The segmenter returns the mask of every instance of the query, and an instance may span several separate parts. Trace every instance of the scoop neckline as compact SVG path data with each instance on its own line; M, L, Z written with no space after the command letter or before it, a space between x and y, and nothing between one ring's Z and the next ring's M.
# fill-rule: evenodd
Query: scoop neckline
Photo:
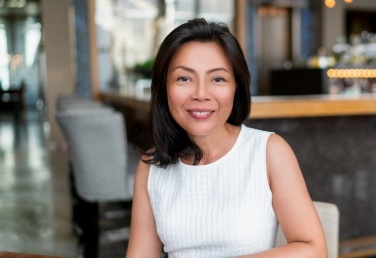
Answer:
M191 165L183 163L179 157L178 162L178 163L181 167L185 168L196 169L194 170L206 169L212 167L217 166L222 163L226 161L231 154L237 147L240 144L244 129L245 125L243 123L240 127L240 130L236 140L234 144L231 148L230 150L217 160L211 163L202 165Z

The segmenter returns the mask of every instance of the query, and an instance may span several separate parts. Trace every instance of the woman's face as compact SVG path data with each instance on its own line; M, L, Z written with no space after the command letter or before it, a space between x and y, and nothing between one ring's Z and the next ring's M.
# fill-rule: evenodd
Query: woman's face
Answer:
M170 63L167 75L167 95L169 108L172 116L181 127L186 130L190 137L212 135L216 133L221 133L225 129L226 121L230 115L232 110L236 85L234 76L232 66L223 49L219 44L212 42L205 43L193 41L183 44L176 52Z

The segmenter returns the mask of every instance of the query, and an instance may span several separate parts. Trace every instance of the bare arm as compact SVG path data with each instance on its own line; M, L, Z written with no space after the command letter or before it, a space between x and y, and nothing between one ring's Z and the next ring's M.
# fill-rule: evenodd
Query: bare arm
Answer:
M126 258L146 258L161 257L162 244L157 234L155 222L147 189L147 185L149 170L149 166L141 161L140 161L136 172L134 192L131 223L130 238L127 251Z
M274 134L270 136L267 147L267 167L270 184L273 195L273 205L281 227L286 237L288 244L260 253L241 257L251 257L255 258L270 257L286 257L290 258L295 257L316 258L327 257L327 252L324 234L315 208L307 190L306 185L297 161L295 155L289 145L279 136Z

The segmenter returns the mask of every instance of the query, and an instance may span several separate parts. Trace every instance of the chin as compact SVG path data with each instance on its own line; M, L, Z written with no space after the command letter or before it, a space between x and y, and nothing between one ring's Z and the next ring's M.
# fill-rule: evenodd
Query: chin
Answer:
M214 128L199 128L195 127L197 128L187 128L186 130L189 136L203 137L206 136L213 134L216 129Z

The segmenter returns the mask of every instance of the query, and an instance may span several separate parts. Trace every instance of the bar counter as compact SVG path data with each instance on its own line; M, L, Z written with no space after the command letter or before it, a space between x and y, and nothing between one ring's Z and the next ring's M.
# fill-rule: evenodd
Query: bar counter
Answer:
M344 241L362 238L370 236L376 236L376 224L373 219L376 213L376 94L353 97L324 95L277 97L262 97L256 96L252 98L251 115L244 123L248 126L263 130L272 131L282 136L291 146L297 157L309 191L313 200L334 203L338 206L340 213L340 241ZM131 98L115 92L104 92L101 96L103 101L122 111L126 118L128 136L133 140L146 121L149 104L146 100ZM349 245L345 244L341 257L361 257L353 256L356 248L348 253Z

